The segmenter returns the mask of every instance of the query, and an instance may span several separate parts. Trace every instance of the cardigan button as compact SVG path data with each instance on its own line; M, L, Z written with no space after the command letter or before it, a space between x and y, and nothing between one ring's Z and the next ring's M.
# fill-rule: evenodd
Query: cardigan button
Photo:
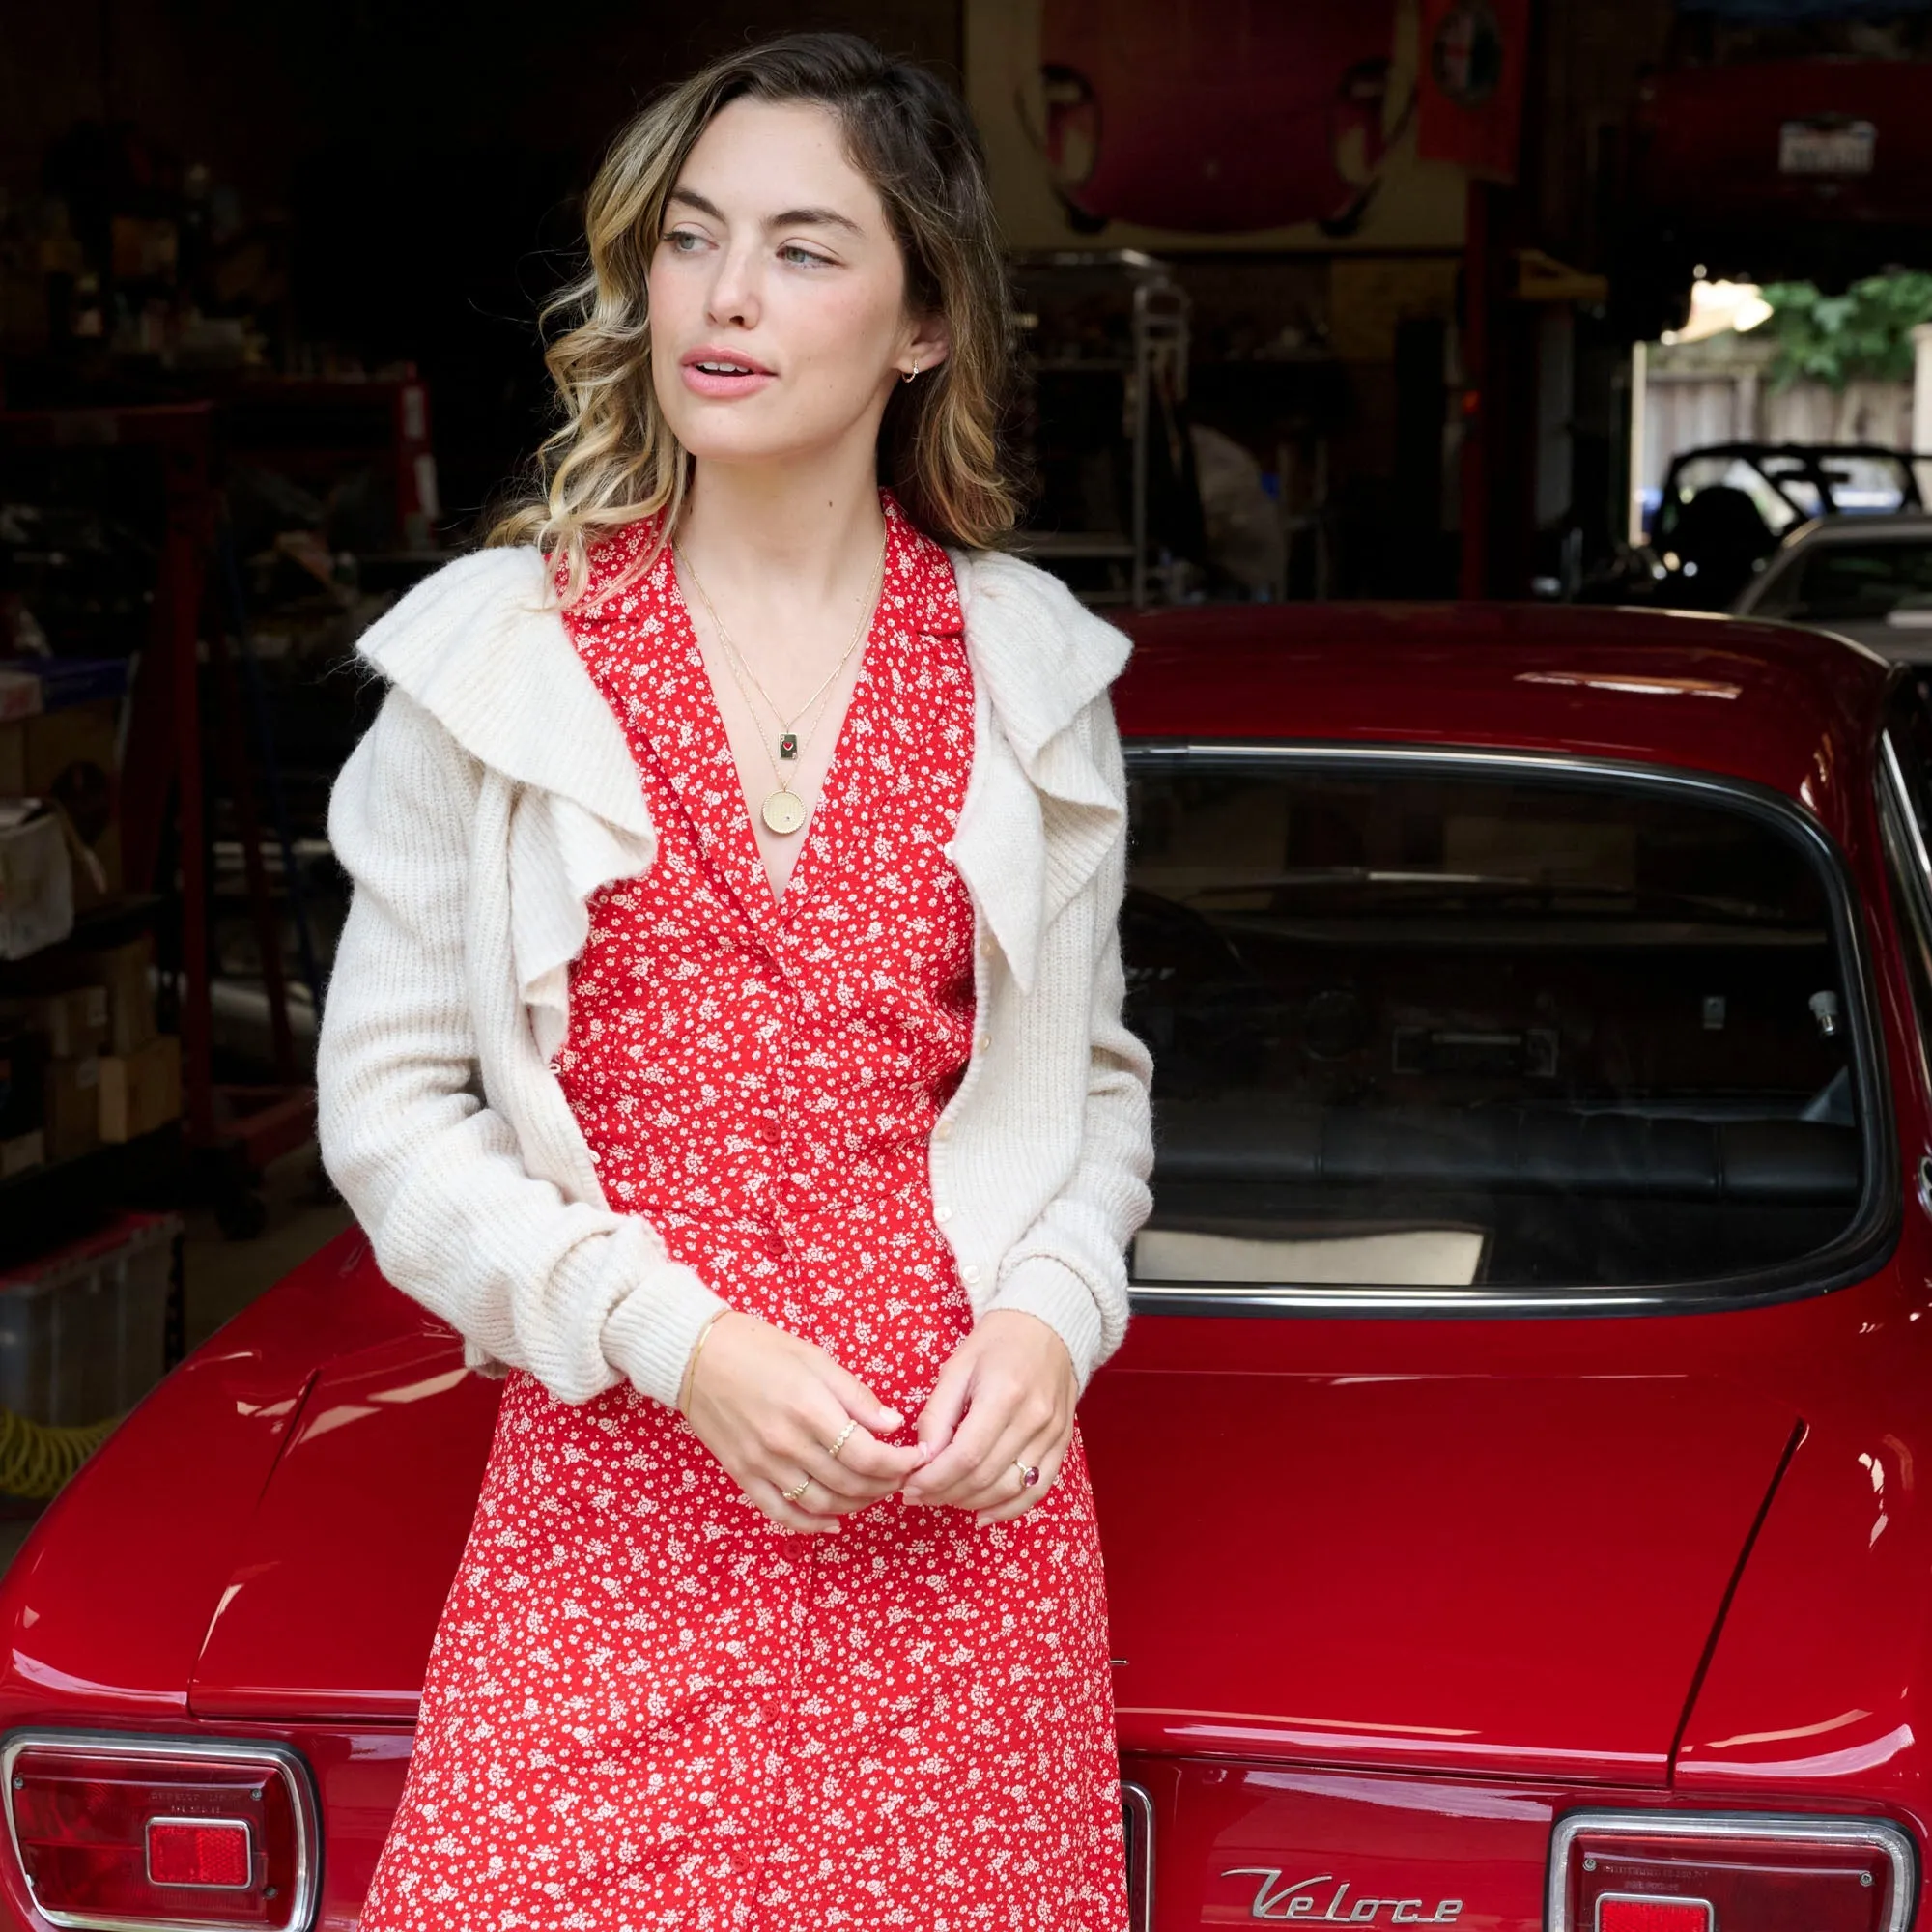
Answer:
M936 1220L941 1223L949 1222L952 1211L951 1206L942 1204L937 1206L934 1211Z
M950 1137L951 1130L951 1123L945 1121L941 1121L935 1123L933 1130L933 1137L940 1140L944 1140Z
M977 1264L966 1264L962 1269L963 1278L967 1284L977 1283L980 1274L980 1267Z
M992 1043L990 1034L982 1032L978 1037L975 1043L977 1051L983 1053L989 1049Z

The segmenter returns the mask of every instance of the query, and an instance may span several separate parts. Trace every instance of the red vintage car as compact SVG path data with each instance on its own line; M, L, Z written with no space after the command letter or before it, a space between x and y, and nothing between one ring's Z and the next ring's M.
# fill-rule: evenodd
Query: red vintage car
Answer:
M1782 626L1601 609L1219 607L1149 615L1117 701L1133 766L1133 871L1124 922L1132 1016L1157 1056L1155 1212L1132 1254L1138 1319L1082 1411L1105 1534L1137 1932L1275 1921L1547 1932L1905 1932L1918 1907L1932 1789L1932 719L1918 682L1852 645ZM0 1918L32 1926L352 1926L402 1784L429 1640L471 1515L497 1387L463 1370L454 1337L381 1280L360 1238L330 1246L213 1339L156 1391L50 1510L0 1588L0 1753L11 1845L0 1852Z

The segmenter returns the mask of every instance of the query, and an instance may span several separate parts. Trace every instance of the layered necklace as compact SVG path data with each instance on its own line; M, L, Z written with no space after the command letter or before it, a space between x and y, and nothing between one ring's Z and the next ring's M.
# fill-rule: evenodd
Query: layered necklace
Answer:
M853 638L834 668L800 708L789 718L776 705L729 636L702 585L680 548L673 543L673 557L681 581L688 578L702 603L725 650L727 665L749 709L756 710L753 688L777 722L776 758L767 743L766 753L779 786L762 801L759 813L769 829L778 835L797 831L809 814L805 804L790 788L790 774L780 769L781 763L795 765L815 735L828 707L823 705L801 740L797 724L829 691L866 637L882 584L886 549L883 543Z

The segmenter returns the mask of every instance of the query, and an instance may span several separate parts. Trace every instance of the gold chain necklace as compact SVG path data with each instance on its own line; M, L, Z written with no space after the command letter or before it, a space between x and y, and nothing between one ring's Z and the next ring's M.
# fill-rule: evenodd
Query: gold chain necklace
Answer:
M808 816L806 805L790 789L790 778L780 771L778 759L795 763L813 738L830 705L820 709L802 744L795 729L798 722L835 682L867 635L882 582L886 548L883 542L853 639L829 674L789 721L774 702L731 639L696 574L680 549L673 544L673 556L678 572L689 577L725 648L727 665L750 710L756 707L744 680L748 675L780 725L777 760L765 750L779 787L761 803L760 815L774 833L784 834L798 830Z

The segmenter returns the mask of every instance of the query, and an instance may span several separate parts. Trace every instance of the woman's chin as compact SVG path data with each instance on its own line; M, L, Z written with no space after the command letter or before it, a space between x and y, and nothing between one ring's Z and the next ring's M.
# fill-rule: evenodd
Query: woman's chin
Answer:
M818 431L801 430L796 424L775 433L774 426L741 421L706 421L701 416L696 423L672 425L680 445L696 460L723 466L792 466L822 461L838 447L842 437L836 424ZM869 435L863 427L853 433Z

